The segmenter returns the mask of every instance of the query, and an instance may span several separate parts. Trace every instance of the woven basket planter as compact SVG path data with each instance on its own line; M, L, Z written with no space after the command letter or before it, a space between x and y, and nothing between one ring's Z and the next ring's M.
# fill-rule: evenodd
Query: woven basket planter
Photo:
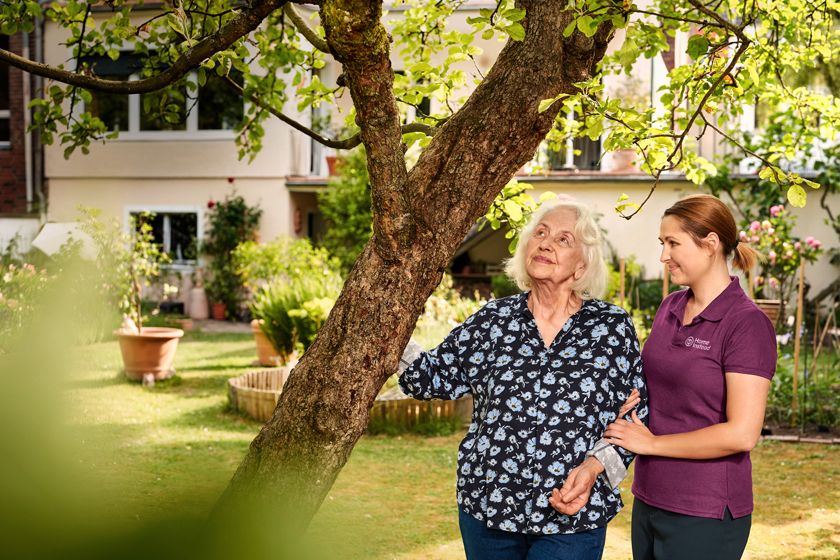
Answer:
M272 416L283 387L289 375L291 368L287 367L277 368L250 372L228 380L229 397L232 408L262 422L266 422Z
M371 419L377 421L384 422L408 428L420 423L431 420L457 419L464 424L471 422L473 403L472 395L468 395L454 401L444 401L440 400L422 401L406 396L397 386L378 396L371 411Z

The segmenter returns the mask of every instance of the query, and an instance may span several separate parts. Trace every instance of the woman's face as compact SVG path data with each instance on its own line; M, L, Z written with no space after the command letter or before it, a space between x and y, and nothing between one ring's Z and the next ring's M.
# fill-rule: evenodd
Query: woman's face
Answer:
M711 252L709 248L698 245L690 234L683 229L680 220L672 216L666 216L661 220L659 240L662 246L660 261L667 265L673 282L680 285L690 285L707 271L711 262Z
M582 245L575 237L576 213L573 209L560 208L549 213L540 220L526 246L526 270L532 281L556 284L571 283L582 276L585 268Z

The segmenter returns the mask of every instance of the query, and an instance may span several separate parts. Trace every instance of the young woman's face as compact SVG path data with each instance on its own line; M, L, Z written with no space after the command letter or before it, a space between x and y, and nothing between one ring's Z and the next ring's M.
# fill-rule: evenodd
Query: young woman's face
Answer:
M712 261L709 248L698 245L690 234L683 229L680 220L672 216L666 216L661 220L659 240L662 246L660 261L667 265L673 282L682 285L689 285L707 271Z

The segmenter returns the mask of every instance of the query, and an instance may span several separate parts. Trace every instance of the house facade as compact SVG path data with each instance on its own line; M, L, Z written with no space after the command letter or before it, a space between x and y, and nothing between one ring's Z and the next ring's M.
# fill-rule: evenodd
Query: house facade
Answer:
M177 126L155 121L143 113L143 95L94 95L95 110L111 129L120 131L119 138L91 146L89 155L75 154L65 160L61 145L43 147L43 191L49 192L43 220L65 223L79 218L78 206L98 208L127 225L133 213L148 211L156 213L155 235L172 257L174 269L188 274L201 262L194 248L203 236L208 202L236 193L263 209L259 239L269 241L280 235L316 238L323 229L316 196L327 184L326 157L333 153L276 119L266 121L263 148L252 162L238 160L233 129L245 103L223 89L201 88L193 108ZM522 170L519 179L533 185L535 198L543 192L565 193L593 205L617 255L636 258L650 278L661 276L657 225L663 210L679 198L698 189L679 174L665 176L641 214L628 222L613 211L620 192L637 202L645 198L653 179L626 166L615 153L601 153L601 141L575 140L560 150L540 149L531 165ZM685 58L685 38L678 35L668 56L637 61L631 86L656 102L655 90L665 81L668 70ZM493 273L508 253L503 235L487 232L463 245L455 264L471 263ZM71 59L65 31L49 24L43 30L43 61L57 65ZM798 227L829 243L837 243L833 231L823 223L821 209L813 202L802 213ZM97 73L116 79L130 79L136 71L136 61L126 54L116 61L98 60ZM484 53L464 65L464 70L487 73L504 44L497 40L477 40ZM467 2L452 19L452 26L467 29L467 20L476 10L496 3ZM826 262L814 266L815 289L832 282L838 270ZM723 152L722 144L710 134L697 147L701 155L715 161ZM334 85L341 68L332 59L318 74L322 82ZM296 113L295 102L286 103L285 112L305 125L320 117L309 112ZM349 96L343 96L333 120L340 120L349 108ZM404 64L395 53L391 58L395 72L404 70ZM134 15L139 23L155 13L138 10ZM628 87L617 79L606 88ZM620 33L612 43L614 49L623 42ZM392 7L391 17L399 17L400 6ZM4 114L0 105L0 135Z
M36 79L15 68L0 63L0 251L6 250L11 243L18 252L27 252L40 224L41 213L45 207L45 195L42 189L41 154L37 141L37 134L27 132L29 112L27 108L36 84ZM18 33L12 36L0 35L0 48L28 57L36 50L38 43L34 34Z

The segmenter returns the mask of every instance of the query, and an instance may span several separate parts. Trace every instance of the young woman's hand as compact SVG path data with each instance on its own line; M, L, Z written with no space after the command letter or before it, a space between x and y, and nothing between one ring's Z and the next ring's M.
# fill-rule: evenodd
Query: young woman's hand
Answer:
M629 395L624 403L621 407L617 418L622 418L639 404L641 399L638 389L634 388Z
M654 454L654 448L656 437L638 417L634 409L631 414L632 421L620 419L615 422L608 425L603 437L612 444L619 446L633 453L644 455L649 455Z

